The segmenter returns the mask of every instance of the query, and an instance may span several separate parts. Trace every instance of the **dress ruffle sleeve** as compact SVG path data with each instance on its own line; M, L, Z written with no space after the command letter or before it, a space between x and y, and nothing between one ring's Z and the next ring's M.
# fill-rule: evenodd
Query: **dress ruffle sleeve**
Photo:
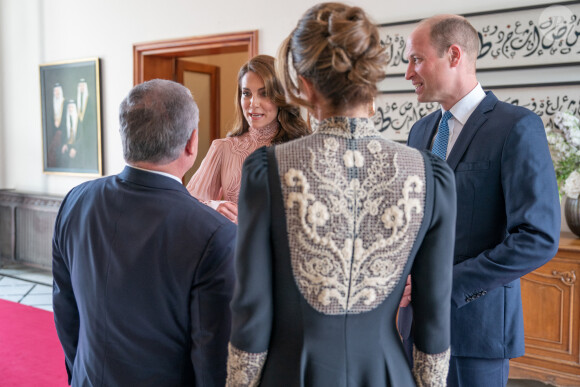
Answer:
M221 199L222 193L222 182L221 171L223 159L223 140L219 139L213 141L207 153L200 166L187 185L187 189L191 195L208 205L210 201L216 201Z
M428 152L424 152L426 176L430 176L432 169L433 182L427 185L432 187L431 195L432 201L426 204L426 212L431 208L431 216L429 228L415 259L411 273L412 283L412 298L414 314L414 357L413 374L418 386L445 386L449 366L450 350L450 316L453 264L453 256L456 216L456 192L453 172L446 163Z
M232 314L232 329L229 349L227 386L253 386L259 384L262 368L266 360L272 325L273 312L272 285L272 250L270 232L270 201L268 175L268 163L266 147L257 150L247 158L243 165L241 187L238 205L238 229L235 259L235 271L237 281L231 306Z

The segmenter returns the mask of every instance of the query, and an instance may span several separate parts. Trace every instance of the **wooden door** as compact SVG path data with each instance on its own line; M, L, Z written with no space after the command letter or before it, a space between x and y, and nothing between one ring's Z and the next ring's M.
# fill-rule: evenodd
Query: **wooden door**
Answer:
M177 59L177 81L189 88L196 101L199 108L199 113L200 119L198 127L199 133L198 152L196 160L193 166L183 177L183 183L187 184L192 176L198 168L206 154L213 140L220 137L220 71L219 67L207 64L198 63L182 59Z

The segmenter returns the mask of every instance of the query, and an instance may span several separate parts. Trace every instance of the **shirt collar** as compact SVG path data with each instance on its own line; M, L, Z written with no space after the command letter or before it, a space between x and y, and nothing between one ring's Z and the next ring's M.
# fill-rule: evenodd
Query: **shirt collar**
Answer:
M182 184L182 181L178 177L171 174L159 171L146 169L134 166L135 165L127 165L128 167L144 171L148 172L153 173L171 178L177 181L181 184Z
M452 113L454 118L463 125L464 125L472 113L486 96L485 92L484 92L480 83L478 82L474 89L467 94L450 109L451 113ZM442 107L442 112L444 111Z

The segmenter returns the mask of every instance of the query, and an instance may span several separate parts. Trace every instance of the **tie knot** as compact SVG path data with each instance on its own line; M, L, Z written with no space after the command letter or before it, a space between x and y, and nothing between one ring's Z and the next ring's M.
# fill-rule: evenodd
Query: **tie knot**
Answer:
M442 121L447 121L452 117L453 117L452 113L449 111L445 111L445 112L442 117Z

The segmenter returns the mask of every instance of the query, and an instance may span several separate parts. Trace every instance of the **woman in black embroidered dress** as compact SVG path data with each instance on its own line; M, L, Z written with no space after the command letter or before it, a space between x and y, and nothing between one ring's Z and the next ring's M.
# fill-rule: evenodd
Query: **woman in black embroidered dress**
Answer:
M361 8L325 2L309 9L280 48L278 56L278 73L290 101L307 107L314 125L314 134L269 149L259 148L244 163L239 201L239 222L236 258L237 285L232 303L233 323L229 351L227 385L234 386L444 386L448 368L452 250L455 224L455 191L453 174L444 162L432 156L385 139L375 128L368 114L377 90L376 84L383 78L387 58L376 28ZM416 313L415 327L414 369L409 368L396 328L395 316L409 273L413 277L412 300Z

